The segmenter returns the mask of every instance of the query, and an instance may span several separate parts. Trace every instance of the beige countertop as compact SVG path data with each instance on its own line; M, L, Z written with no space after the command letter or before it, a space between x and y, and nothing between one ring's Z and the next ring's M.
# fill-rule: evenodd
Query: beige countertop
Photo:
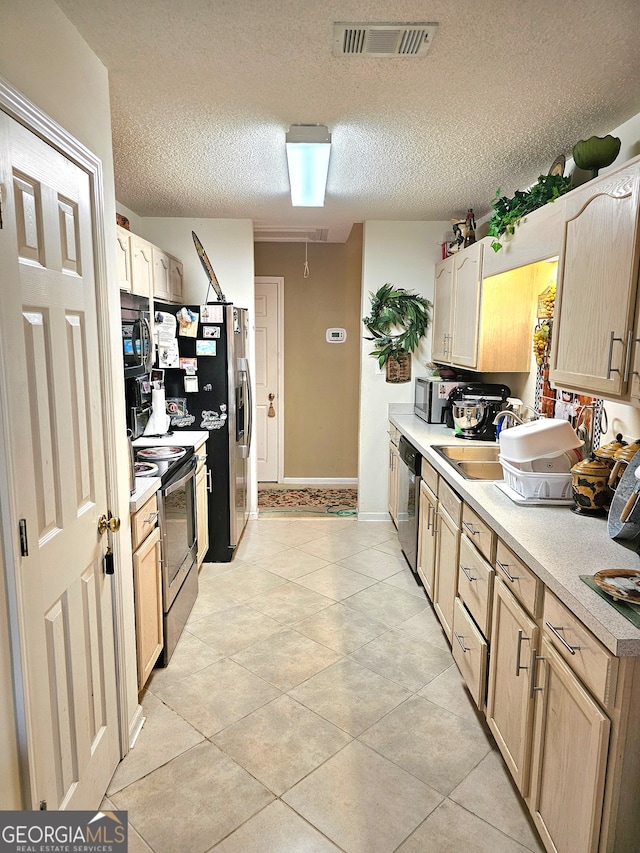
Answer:
M432 449L432 445L472 443L455 437L452 430L441 425L429 424L411 414L390 414L390 420L477 513L492 526L498 535L532 570L557 597L617 656L640 656L640 631L579 579L579 575L592 574L604 568L627 568L640 569L640 556L610 539L607 530L607 517L579 516L566 506L520 506L499 490L493 482L466 480Z
M129 511L132 513L140 509L149 498L160 488L161 482L160 477L135 477L135 491L131 494L130 499Z

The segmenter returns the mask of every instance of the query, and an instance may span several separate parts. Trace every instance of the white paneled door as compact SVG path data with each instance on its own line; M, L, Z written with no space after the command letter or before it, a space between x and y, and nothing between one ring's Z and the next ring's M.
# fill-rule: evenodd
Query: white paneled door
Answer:
M15 572L15 605L19 637L17 702L19 715L25 720L31 808L45 801L48 809L97 807L120 757L115 672L112 578L104 573L105 537L98 534L98 519L107 509L102 399L95 289L92 198L89 174L0 111L0 177L3 199L3 221L0 233L0 268L2 272L2 306L0 332L2 336L3 396L10 406L7 437L9 499Z
M256 412L257 478L259 482L278 481L280 470L280 438L282 427L283 403L280 376L280 365L281 307L280 302L283 280L275 278L257 277L255 283L255 330L256 376L255 380Z

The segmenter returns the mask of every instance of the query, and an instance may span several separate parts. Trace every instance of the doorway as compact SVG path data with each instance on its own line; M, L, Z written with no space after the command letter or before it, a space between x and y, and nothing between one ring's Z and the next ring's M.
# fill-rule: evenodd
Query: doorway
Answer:
M255 277L255 374L256 416L257 478L259 483L280 483L283 477L284 440L283 435L284 396L283 377L284 277Z

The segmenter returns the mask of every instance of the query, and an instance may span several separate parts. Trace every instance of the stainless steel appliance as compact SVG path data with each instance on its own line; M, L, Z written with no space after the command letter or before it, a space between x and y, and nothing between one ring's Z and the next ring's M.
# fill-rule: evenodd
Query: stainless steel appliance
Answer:
M208 500L209 549L204 559L210 562L225 562L231 560L248 520L248 480L252 425L251 414L252 406L247 344L248 340L248 311L228 303L211 303L205 306L195 305L182 306L192 315L198 317L196 336L176 335L181 367L164 367L164 385L167 410L171 417L170 427L178 444L181 429L207 430L209 435L206 443L207 465L212 474ZM156 321L161 322L164 313L176 315L183 309L173 305L155 302ZM191 376L187 374L187 365L196 372Z
M157 665L166 666L173 652L197 597L198 590L197 551L197 506L195 490L195 472L198 461L192 447L165 446L139 448L136 453L138 476L153 476L161 478L161 487L157 493L158 519L161 541L161 557L163 600L164 647Z
M153 360L153 350L150 325L149 299L126 291L121 291L121 321L125 378L139 377L150 372Z
M493 422L496 415L504 406L511 393L509 387L501 384L479 383L458 386L450 392L449 399L452 405L452 412L454 427L456 434L464 438L478 440L496 440L496 429Z
M439 377L427 376L425 377L416 377L414 392L414 413L423 420L429 423L445 424L445 413L450 392L462 383L457 382L445 381Z
M399 460L398 495L398 537L401 548L418 584L422 584L417 569L418 521L422 455L401 435L398 446Z

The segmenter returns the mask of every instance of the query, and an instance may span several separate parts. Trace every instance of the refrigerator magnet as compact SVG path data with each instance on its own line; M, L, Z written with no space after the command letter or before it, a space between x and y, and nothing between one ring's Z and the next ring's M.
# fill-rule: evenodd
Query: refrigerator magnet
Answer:
M190 376L188 375L184 377L184 387L185 393L191 393L198 392L198 376Z
M223 323L223 309L222 305L209 305L200 305L200 317L202 323Z
M220 338L220 326L211 325L209 326L203 326L202 331L202 337L205 339L216 339Z
M216 341L204 340L196 340L196 356L215 356L217 352L217 346Z
M187 308L184 307L176 314L179 326L179 336L196 338L198 329L198 315Z
M194 357L180 357L180 369L184 370L188 376L192 376L196 374L197 370L197 359Z

